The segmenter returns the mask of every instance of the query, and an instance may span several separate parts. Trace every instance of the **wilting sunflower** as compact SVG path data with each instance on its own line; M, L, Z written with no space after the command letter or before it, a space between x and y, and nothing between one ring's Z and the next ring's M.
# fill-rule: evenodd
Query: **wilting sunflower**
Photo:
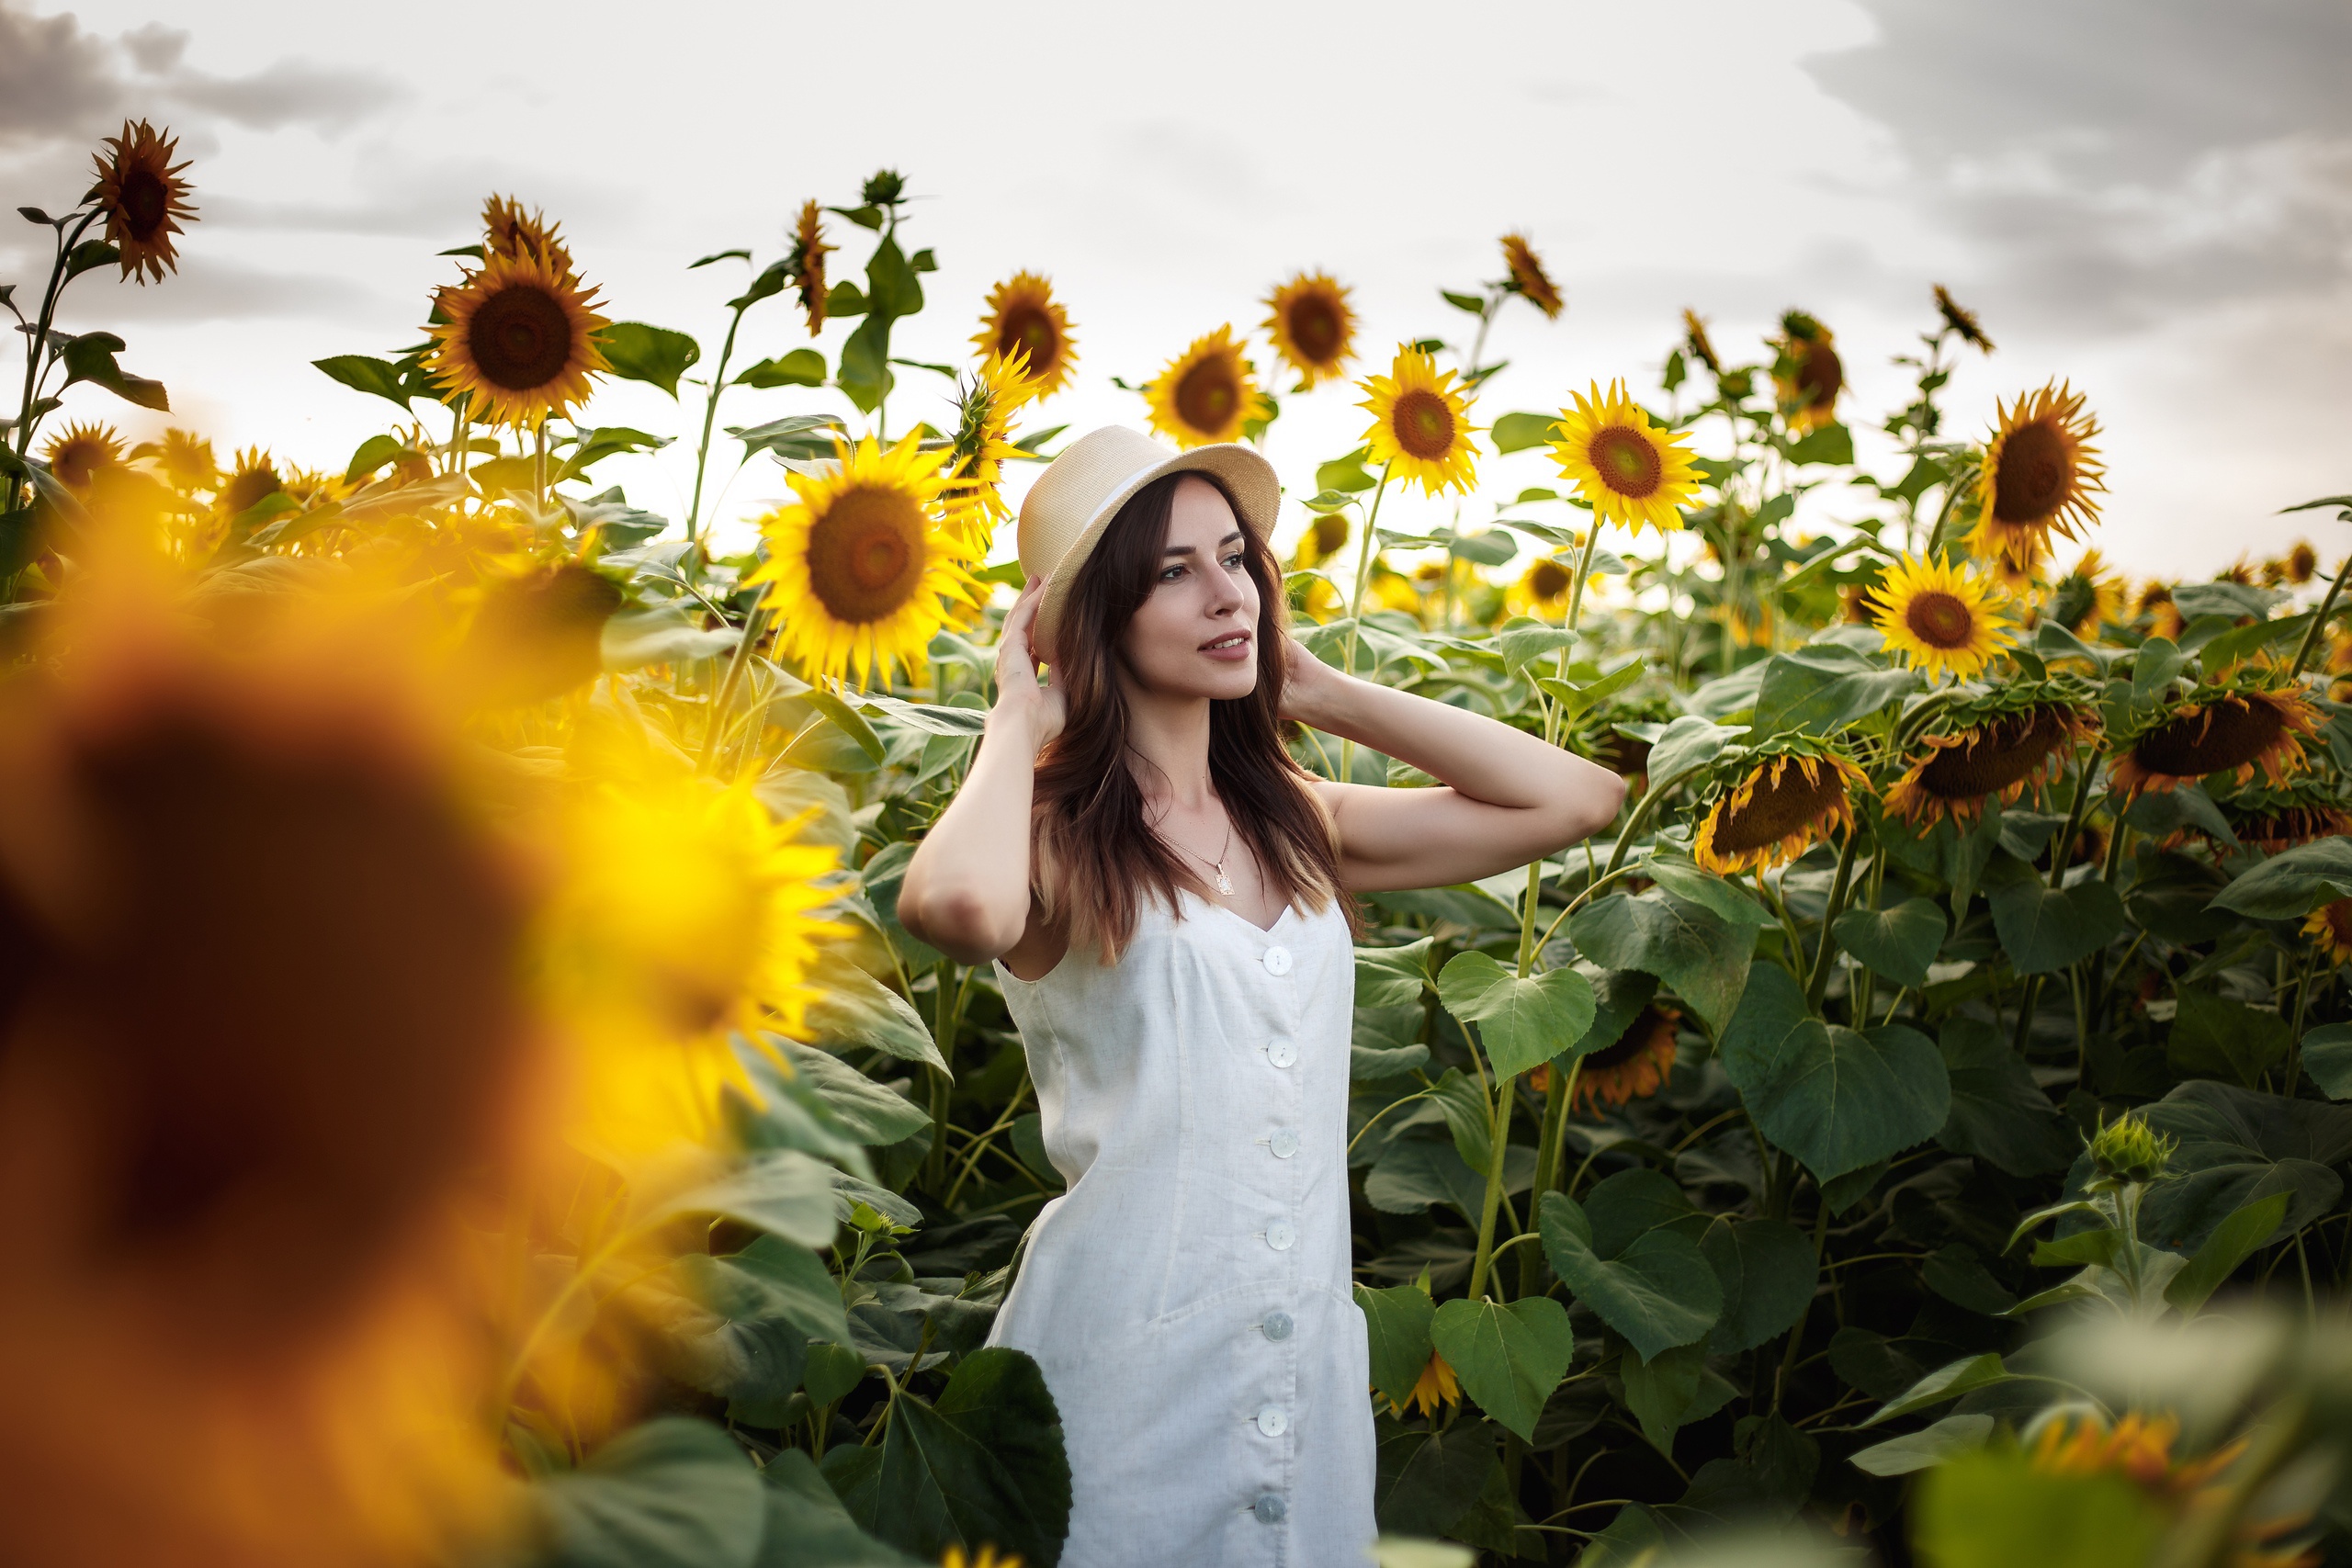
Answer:
M2052 617L2080 637L2094 637L2106 626L2125 621L2125 584L2121 576L2108 570L2099 550L2087 548L2071 570L2056 583Z
M1653 1004L1644 1006L1621 1036L1611 1044L1583 1056L1574 1089L1572 1109L1583 1115L1599 1118L1604 1105L1612 1109L1656 1093L1668 1083L1677 1055L1676 1036L1680 1012Z
M1702 866L1727 876L1786 863L1840 824L1852 831L1851 789L1868 787L1863 772L1823 740L1794 735L1777 737L1744 752L1722 773L1693 837L1691 856Z
M1965 342L1989 355L1996 346L1983 330L1974 313L1961 306L1943 285L1938 283L1933 289L1935 303L1947 326Z
M1695 500L1699 479L1682 434L1659 429L1627 394L1622 381L1613 382L1605 393L1596 381L1589 395L1571 392L1575 409L1561 409L1549 446L1563 477L1574 483L1600 522L1618 522L1636 531L1645 523L1664 534L1683 527L1679 507Z
M447 321L428 328L435 344L425 366L447 391L469 395L473 419L526 428L549 416L563 416L591 393L590 378L608 368L595 336L608 322L595 311L594 292L542 256L492 254L459 286L439 289L436 300Z
M1565 612L1574 579L1572 568L1550 558L1539 558L1506 590L1505 605L1513 613L1549 620Z
M820 332L826 319L827 295L825 255L838 248L824 242L820 205L812 198L806 201L799 213L786 265L806 317L808 333L813 337Z
M55 478L67 488L78 491L86 489L100 470L122 467L123 449L119 435L109 426L99 423L74 423L51 437L42 449L42 457Z
M2098 508L2092 496L2105 489L2098 451L2088 444L2099 429L2086 409L2086 398L2063 384L2052 383L2006 407L1997 406L1998 426L1987 447L1976 497L1982 514L1970 541L1978 555L2005 554L2022 563L2054 534L2075 538L2075 528L2095 523Z
M957 542L947 536L939 515L947 480L939 471L948 452L922 453L913 433L888 450L868 435L852 446L836 439L833 470L821 476L788 475L797 501L760 519L770 558L743 582L768 585L763 603L778 614L777 649L814 681L871 675L886 679L897 666L916 667L944 618L944 605L976 603L976 587L956 559Z
M2352 834L2352 810L2346 809L2332 781L2306 773L2279 787L2255 787L2238 791L2219 802L2239 845L2271 854L2324 839ZM2168 849L2193 838L2206 841L2219 851L2227 846L2204 828L2188 823L2164 842Z
M2228 772L2239 784L2251 781L2258 768L2269 784L2278 786L2304 766L2303 738L2316 733L2320 717L2307 697L2295 687L2264 687L2257 673L2199 687L2183 705L2139 729L2110 765L2110 784L2129 796L2150 791L2167 792L2185 782Z
M216 493L215 507L223 516L233 517L259 503L265 498L285 488L273 457L263 448L254 447L238 451L231 476Z
M1054 299L1048 278L1024 270L989 289L981 331L971 340L983 355L1008 356L1017 350L1026 353L1030 376L1037 383L1039 397L1050 396L1069 383L1078 356L1066 308Z
M1948 708L1938 721L1938 732L1920 738L1924 750L1910 759L1904 773L1885 793L1887 812L1924 829L1940 820L1973 821L1992 801L2007 806L2063 771L2075 748L2094 737L2100 727L2091 689L2064 678L2050 682L2006 684Z
M1025 456L1011 440L1011 415L1036 394L1036 383L1027 377L1025 355L1016 350L1009 359L991 355L967 383L959 378L960 396L957 426L952 442L947 487L943 493L945 525L964 559L978 560L986 555L997 527L1012 514L1001 494L1002 464Z
M1442 1406L1458 1404L1461 1397L1457 1375L1445 1359L1433 1348L1414 1386L1402 1404L1389 1403L1392 1415L1401 1417L1409 1410L1417 1410L1425 1416L1435 1416Z
M1690 309L1685 308L1682 312L1686 345L1690 355L1703 364L1711 373L1721 376L1723 366L1708 334L1704 321Z
M1325 273L1301 273L1275 289L1266 301L1271 312L1265 323L1278 355L1297 372L1303 389L1343 376L1345 363L1351 355L1356 320L1349 299L1349 290Z
M2318 953L2338 965L2352 966L2352 897L2335 899L2312 911L2302 929L2313 941Z
M1886 570L1883 584L1874 592L1874 622L1889 648L1904 653L1910 666L1934 675L1949 671L1962 680L1975 676L2007 643L2014 622L1992 604L1984 581L1944 561L1906 556Z
M540 209L526 210L517 199L493 195L486 199L482 215L487 252L514 259L528 257L543 260L560 276L572 277L571 257L560 236L560 225L548 222Z
M1254 371L1228 324L1197 339L1144 388L1150 424L1182 448L1241 440L1247 423L1266 417L1270 411L1254 380Z
M1369 465L1387 465L1399 480L1418 480L1428 495L1451 488L1466 493L1475 484L1475 449L1470 438L1476 428L1469 423L1470 400L1453 388L1454 371L1438 372L1430 355L1408 344L1399 344L1388 376L1372 375L1356 383L1368 396L1359 406L1372 412L1374 422L1365 434Z
M1505 235L1500 243L1510 276L1510 287L1535 304L1548 319L1556 319L1564 308L1564 299L1525 234L1516 231Z
M1781 338L1775 343L1776 363L1772 373L1780 401L1792 429L1805 432L1835 422L1836 403L1843 389L1842 362L1834 347L1834 333L1805 311L1791 310L1782 315Z
M96 181L85 199L97 202L106 213L105 238L119 250L120 276L158 281L177 268L173 235L184 231L180 220L194 220L197 211L186 202L189 186L180 175L188 163L172 164L177 139L164 137L143 119L134 125L126 119L120 136L103 139L109 152L96 157Z

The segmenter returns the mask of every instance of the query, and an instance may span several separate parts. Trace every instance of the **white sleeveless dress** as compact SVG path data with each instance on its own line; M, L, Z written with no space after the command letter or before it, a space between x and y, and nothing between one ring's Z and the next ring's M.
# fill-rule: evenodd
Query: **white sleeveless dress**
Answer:
M996 967L1037 1089L1046 1151L1069 1189L1043 1208L989 1340L1035 1356L1060 1410L1073 1478L1073 1507L1064 1568L1363 1568L1374 1534L1374 1445L1365 1319L1352 1299L1345 1131L1354 968L1349 930L1337 903L1313 917L1287 908L1270 931L1187 892L1182 919L1147 899L1133 942L1114 966L1076 951L1035 983Z

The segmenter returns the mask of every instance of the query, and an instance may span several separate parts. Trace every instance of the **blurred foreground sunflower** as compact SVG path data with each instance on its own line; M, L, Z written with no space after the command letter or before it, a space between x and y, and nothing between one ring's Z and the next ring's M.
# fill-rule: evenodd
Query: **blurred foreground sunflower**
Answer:
M1836 421L1836 405L1844 387L1842 362L1836 350L1833 333L1817 320L1804 311L1792 310L1782 315L1781 337L1773 344L1777 355L1772 374L1780 402L1792 430L1805 433Z
M1303 389L1341 377L1351 353L1356 320L1349 300L1349 291L1327 274L1302 272L1275 289L1266 301L1271 313L1265 323L1278 355L1298 374Z
M1727 876L1788 863L1839 825L1852 830L1851 790L1869 787L1863 772L1825 742L1792 735L1775 738L1745 753L1721 783L1700 819L1692 843L1692 858L1702 867Z
M1239 441L1249 423L1267 417L1271 410L1257 387L1253 369L1228 323L1197 339L1144 388L1150 424L1182 448Z
M1356 384L1367 396L1359 406L1373 413L1374 423L1365 434L1369 466L1385 466L1399 481L1418 481L1430 496L1449 488L1465 493L1476 485L1476 450L1470 438L1476 428L1469 423L1470 401L1454 387L1454 371L1438 372L1430 355L1407 344L1396 350L1388 376L1371 375Z
M785 265L802 308L810 337L820 333L826 318L827 301L826 255L838 248L824 242L820 204L812 198L805 202L797 217L792 243Z
M1941 820L1973 821L1991 804L2008 805L2063 770L2074 748L2094 738L2100 725L2092 692L2086 687L2064 680L2034 683L2007 684L1948 708L1939 721L1939 732L1920 738L1921 750L1884 795L1888 812L1924 829Z
M1998 426L1987 447L1977 493L1980 519L1969 539L1978 555L2004 554L2021 565L2048 547L2052 534L2075 538L2075 528L2096 522L2098 506L2093 496L2105 489L2098 451L2089 444L2099 429L2086 409L2086 396L2053 382L2007 406L1998 406Z
M1575 484L1600 521L1621 523L1636 531L1645 523L1663 534L1684 526L1679 508L1696 499L1699 479L1682 434L1659 430L1617 381L1604 393L1596 381L1589 394L1570 393L1576 408L1563 410L1552 427L1551 450L1563 477Z
M111 426L99 423L71 423L47 441L41 454L54 477L70 490L86 490L100 471L122 467L124 453L120 437Z
M2226 773L2244 784L2259 770L2270 785L2280 785L2304 766L2303 739L2318 731L2320 716L2305 694L2294 687L2266 687L2259 673L2201 686L2179 706L2138 729L2110 765L2110 784L2129 796L2150 791L2169 792L2182 783Z
M1679 1010L1645 1004L1616 1042L1581 1057L1570 1108L1579 1114L1598 1119L1604 1105L1613 1109L1657 1093L1668 1081L1677 1055L1676 1034L1680 1017Z
M1911 667L1937 675L1948 671L1962 680L1975 676L2009 641L2014 622L1992 604L1984 581L1947 562L1906 556L1886 570L1883 584L1874 593L1874 622L1888 648L1903 653Z
M942 498L949 484L940 470L948 452L920 452L915 434L886 450L869 435L852 446L837 439L832 470L818 477L794 472L787 477L797 500L759 520L769 558L742 581L767 587L761 603L778 615L777 649L813 681L885 678L897 667L916 668L944 618L946 605L977 604L976 587L956 558L962 545L942 525Z
M96 180L86 199L96 202L106 214L105 238L119 251L120 276L160 282L167 272L175 272L177 258L172 235L185 231L181 220L194 220L197 211L186 202L190 186L181 176L188 163L172 164L178 141L157 131L143 118L135 124L126 120L120 135L103 139L107 152L96 157Z
M542 255L493 254L458 286L439 289L436 301L447 320L428 329L435 344L424 364L446 391L469 396L473 418L488 423L529 428L547 417L566 415L591 392L591 378L608 368L595 336L608 322L594 310L594 291Z
M1026 354L1029 375L1037 384L1037 397L1050 396L1069 384L1078 357L1067 310L1054 298L1048 278L1024 270L994 286L986 298L981 331L971 340L983 356L1010 357L1015 351Z
M1521 231L1505 234L1500 243L1512 289L1529 299L1549 319L1556 319L1566 306L1563 299L1529 239Z

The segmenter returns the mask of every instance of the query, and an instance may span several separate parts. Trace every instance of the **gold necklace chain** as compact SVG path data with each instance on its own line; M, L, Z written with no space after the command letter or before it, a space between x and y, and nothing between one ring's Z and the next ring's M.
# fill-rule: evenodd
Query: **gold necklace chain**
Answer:
M1213 861L1176 840L1166 840L1194 859L1211 867L1214 873L1215 885L1219 895L1233 897L1235 889L1225 869L1224 862L1229 855L1232 838L1232 824L1228 815L1226 839L1219 856Z

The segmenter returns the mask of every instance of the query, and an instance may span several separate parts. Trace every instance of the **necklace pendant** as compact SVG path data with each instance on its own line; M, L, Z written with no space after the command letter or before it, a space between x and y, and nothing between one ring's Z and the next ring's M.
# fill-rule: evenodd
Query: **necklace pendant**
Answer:
M1232 883L1221 867L1216 868L1216 886L1220 895L1230 896L1235 892Z

